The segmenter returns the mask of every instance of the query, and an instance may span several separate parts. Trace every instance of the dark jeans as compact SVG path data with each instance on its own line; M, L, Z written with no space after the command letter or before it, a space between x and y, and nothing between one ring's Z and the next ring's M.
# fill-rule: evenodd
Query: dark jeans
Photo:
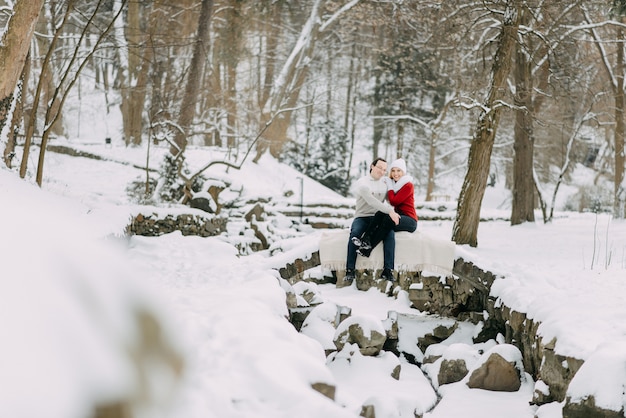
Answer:
M375 215L370 217L360 217L353 220L350 231L350 237L348 241L347 259L346 264L346 269L355 269L357 254L356 252L357 248L352 241L352 237L361 237L375 219ZM395 234L392 228L384 232L386 233L381 237L378 242L383 241L384 265L385 269L393 270L395 262Z
M415 231L417 227L417 220L405 215L400 215L400 220L399 224L394 226L394 230L397 232L402 231L412 232L411 233Z
M401 231L414 232L417 227L417 220L405 215L400 215L400 220L397 226L388 215L382 212L377 212L375 215L373 220L360 238L364 241L370 244L372 249L376 247L376 245L386 237L390 230L397 232Z

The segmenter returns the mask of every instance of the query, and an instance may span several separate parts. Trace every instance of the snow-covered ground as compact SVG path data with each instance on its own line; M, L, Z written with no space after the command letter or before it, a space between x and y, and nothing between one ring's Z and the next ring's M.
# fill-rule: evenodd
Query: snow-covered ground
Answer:
M125 190L128 183L144 173L132 166L47 153L42 191L8 170L0 170L0 190L5 228L0 239L3 268L0 292L0 371L0 416L69 418L84 417L91 403L103 404L127 395L139 379L123 353L139 339L130 319L139 306L161 322L164 338L185 364L177 387L175 373L153 368L150 377L152 399L163 401L139 412L138 417L358 417L362 403L376 404L376 417L413 417L413 412L426 413L438 400L423 370L387 352L375 358L351 354L349 347L327 359L323 350L330 331L312 328L299 334L286 319L285 288L274 267L315 250L320 232L303 225L288 238L290 221L278 219L273 227L286 239L272 243L285 252L263 252L241 257L233 245L237 237L197 238L174 233L157 238L137 237L118 239L132 214L146 208L130 203ZM556 352L585 360L591 365L571 389L573 395L593 392L605 408L619 409L624 403L625 374L626 316L626 223L604 214L560 213L553 222L509 226L507 222L490 222L479 225L478 248L457 247L457 255L503 277L494 283L493 293L509 306L542 323L539 332L546 340L557 338ZM208 172L235 184L245 198L270 197L282 203L352 203L266 156L257 165L247 161L240 171L214 164ZM517 393L498 393L469 388L462 381L439 388L444 398L426 417L561 417L561 405L552 404L537 408L529 405L535 384L529 376ZM383 321L390 310L425 316L411 307L405 293L395 299L378 292L316 284L318 295L326 302L352 307L352 314ZM94 145L82 147L116 160L145 165L146 149ZM451 237L452 221L419 222L419 231L445 240ZM464 324L447 343L472 352L473 325ZM483 213L502 215L503 190L488 188ZM192 167L202 167L214 156L202 150L189 150L188 161ZM310 388L314 382L336 385L335 403ZM398 363L402 367L399 381L389 376ZM150 159L156 164L163 149L154 148ZM445 319L425 318L425 329ZM179 213L181 208L148 208L152 210ZM494 342L480 346L486 350L498 348Z

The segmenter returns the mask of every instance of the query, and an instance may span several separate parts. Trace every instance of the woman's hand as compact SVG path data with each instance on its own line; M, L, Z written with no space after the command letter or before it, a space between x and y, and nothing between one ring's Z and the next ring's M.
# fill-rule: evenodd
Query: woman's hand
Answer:
M400 216L398 213L397 214L393 208L389 214L390 217L396 225L398 225L400 221Z

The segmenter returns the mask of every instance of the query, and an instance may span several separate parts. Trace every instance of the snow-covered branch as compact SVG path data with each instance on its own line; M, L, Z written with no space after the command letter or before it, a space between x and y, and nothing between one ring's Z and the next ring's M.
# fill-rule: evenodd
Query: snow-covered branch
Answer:
M407 115L390 115L388 116L374 116L373 119L378 119L394 121L399 120L406 120L414 122L420 125L429 131L432 130L430 124L420 119L413 116Z
M351 0L340 8L329 18L320 26L320 32L324 32L329 27L337 21L342 15L360 2L360 0Z
M586 9L583 8L583 11L585 19L589 24L583 26L587 26L590 31L595 42L595 44L599 51L604 68L608 75L611 80L612 89L616 89L618 84L616 77L612 70L612 67L608 59L607 53L603 45L600 41L600 37L595 29L598 27L591 23L591 20Z

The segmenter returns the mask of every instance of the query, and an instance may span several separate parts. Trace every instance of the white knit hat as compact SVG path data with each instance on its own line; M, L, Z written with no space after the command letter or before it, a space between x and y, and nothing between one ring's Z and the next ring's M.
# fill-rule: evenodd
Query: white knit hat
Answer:
M399 158L392 162L389 168L389 172L390 171L394 168L398 168L398 169L402 170L403 174L407 174L406 164L404 160L405 159Z

